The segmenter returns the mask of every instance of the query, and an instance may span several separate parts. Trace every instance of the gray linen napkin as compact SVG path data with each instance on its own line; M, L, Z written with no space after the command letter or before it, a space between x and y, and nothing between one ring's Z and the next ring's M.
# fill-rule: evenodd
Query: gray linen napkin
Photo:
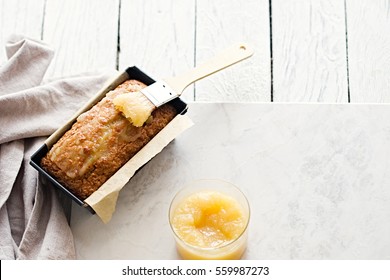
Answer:
M20 36L14 35L9 40L6 46L8 61L0 67L0 259L75 259L75 251L72 233L60 204L52 187L43 185L39 180L37 171L28 164L32 153L36 151L46 138L67 120L85 102L95 93L99 90L112 73L60 79L44 84L43 78L55 52L42 42L33 40Z

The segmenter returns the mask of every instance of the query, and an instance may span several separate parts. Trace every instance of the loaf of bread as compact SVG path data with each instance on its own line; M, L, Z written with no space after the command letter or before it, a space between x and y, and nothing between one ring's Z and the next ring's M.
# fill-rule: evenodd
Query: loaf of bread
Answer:
M137 80L128 80L110 92L98 103L88 111L80 115L72 126L56 143L42 159L41 166L80 199L84 200L94 192L122 166L130 159L173 119L177 113L172 105L166 104L156 109L146 123L141 127L135 127L117 110L112 102L113 98L120 94L138 91L147 86Z

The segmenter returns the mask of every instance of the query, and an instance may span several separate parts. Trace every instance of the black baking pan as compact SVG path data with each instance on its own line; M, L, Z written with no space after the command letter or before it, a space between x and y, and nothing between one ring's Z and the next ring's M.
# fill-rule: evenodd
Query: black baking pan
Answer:
M88 209L92 213L96 212L85 202L72 193L52 176L41 167L41 159L46 155L49 150L66 131L70 129L72 125L76 122L77 117L82 113L87 111L104 97L106 93L115 88L120 84L129 79L134 79L142 82L148 86L156 81L154 80L138 68L135 65L126 69L123 73L119 74L117 78L107 86L100 91L83 107L62 127L60 128L48 138L45 142L32 156L30 161L30 165L37 169L40 175L47 179L55 187L62 191L68 197L69 197L79 205ZM187 113L188 105L179 98L175 98L169 102L181 115Z

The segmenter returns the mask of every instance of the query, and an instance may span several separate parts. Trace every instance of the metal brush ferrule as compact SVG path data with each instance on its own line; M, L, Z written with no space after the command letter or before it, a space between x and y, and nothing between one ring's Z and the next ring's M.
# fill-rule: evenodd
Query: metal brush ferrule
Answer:
M179 95L174 92L170 87L168 84L163 81L158 81L141 90L141 94L142 93L157 107L159 107L164 104L179 96Z

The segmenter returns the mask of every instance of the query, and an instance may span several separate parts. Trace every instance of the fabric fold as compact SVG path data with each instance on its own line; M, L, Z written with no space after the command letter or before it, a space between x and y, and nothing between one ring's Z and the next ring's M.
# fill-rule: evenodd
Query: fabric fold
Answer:
M6 44L6 52L8 60L0 69L0 95L12 93L40 85L50 63L54 55L54 51L42 42L25 38L20 35L11 35Z

